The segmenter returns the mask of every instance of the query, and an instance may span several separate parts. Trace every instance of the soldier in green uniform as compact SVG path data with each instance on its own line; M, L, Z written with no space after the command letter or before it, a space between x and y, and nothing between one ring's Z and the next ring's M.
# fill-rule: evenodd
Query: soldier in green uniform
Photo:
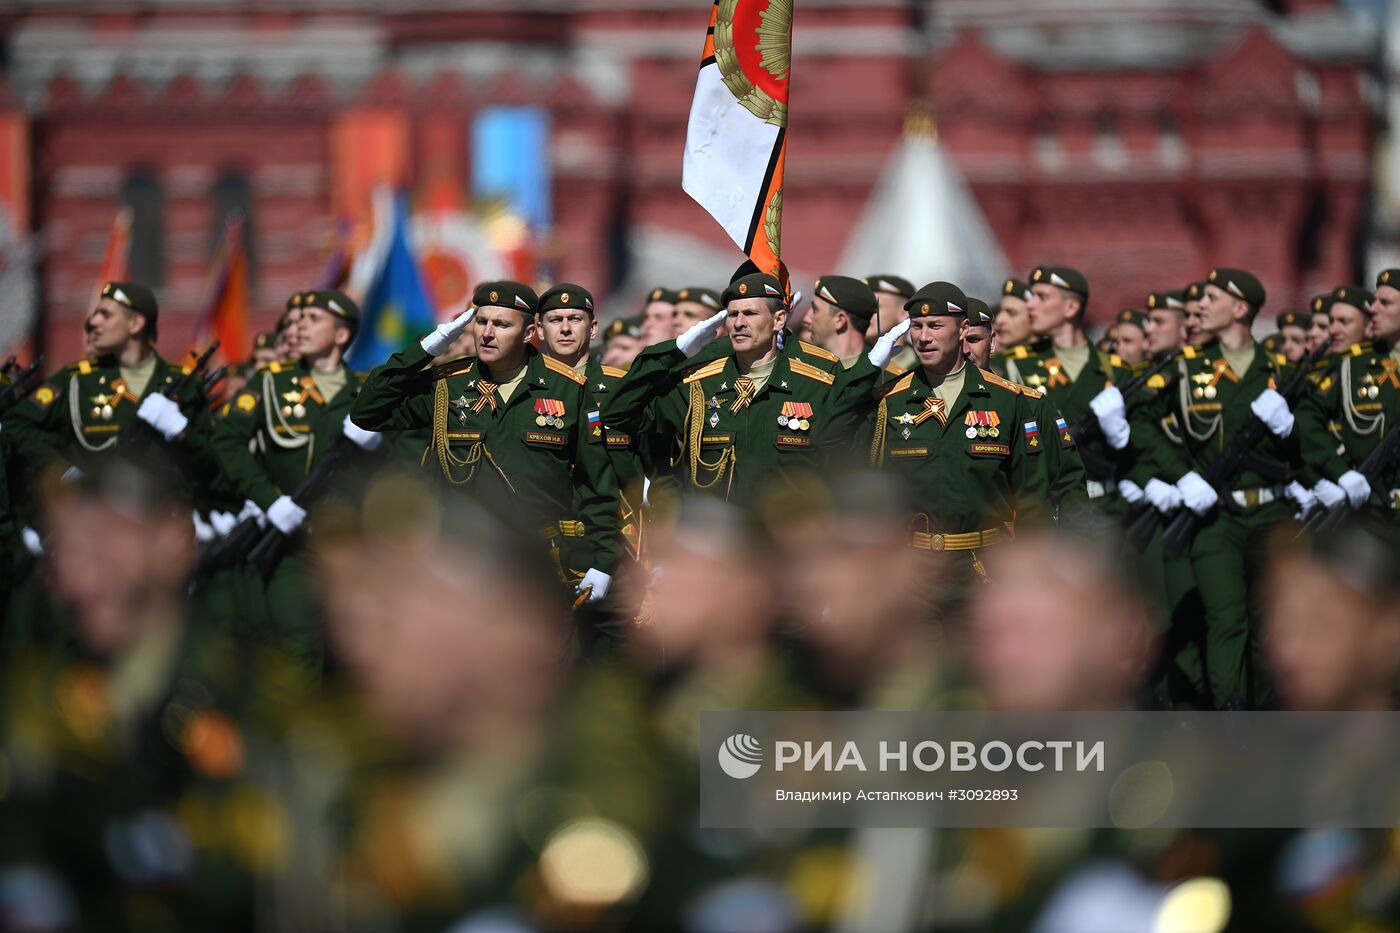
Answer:
M712 289L704 287L694 286L679 290L676 294L672 324L672 337L678 336L687 330L722 309L720 294Z
M655 287L649 293L641 314L640 335L643 346L650 346L673 338L675 334L675 308L680 299L677 290L661 287Z
M1385 486L1375 489L1357 468L1400 419L1400 345L1400 268L1381 271L1373 301L1369 329L1373 339L1344 349L1335 371L1316 382L1298 407L1298 429L1304 462L1321 477L1312 492L1329 508L1348 507L1362 511L1367 529L1393 546L1400 544L1400 523L1396 517L1400 502L1400 465L1391 465ZM1340 447L1330 426L1339 425Z
M436 463L444 481L529 525L550 541L559 579L591 602L604 598L619 554L618 480L606 446L591 434L598 410L589 393L587 379L572 366L535 351L528 341L535 335L538 298L532 289L515 281L483 282L474 292L471 308L372 371L355 405L353 422L371 430L433 429L428 463ZM429 363L470 325L476 329L477 354L430 368Z
M642 335L642 318L615 318L603 331L603 341L600 362L625 371L645 344Z
M844 369L850 370L867 352L866 335L872 320L880 308L876 294L866 282L852 277L829 275L818 279L814 286L808 318L814 343L837 357Z
M1340 353L1366 339L1368 322L1368 312L1373 296L1360 286L1344 285L1332 290L1328 307L1329 333L1332 353Z
M867 343L873 344L908 318L904 308L916 289L910 281L897 275L878 274L865 277L865 281L876 294L878 302L878 309L866 332ZM897 355L888 362L904 372L918 364L913 351L907 344L900 344Z
M1307 348L1309 354L1317 347L1330 342L1330 308L1333 300L1330 295L1320 295L1314 297L1310 303L1310 307L1312 316L1308 332L1308 341Z
M1033 344L1038 340L1031 327L1028 304L1031 296L1030 284L1015 278L1008 278L1003 283L1000 298L995 309L993 326L995 331L997 345L992 362L998 373L1004 370L1003 358L1015 348Z
M1280 340L1279 352L1293 365L1299 364L1308 354L1307 346L1308 334L1311 324L1311 316L1308 312L1284 311L1276 318Z
M1129 308L1120 310L1112 330L1112 352L1131 368L1147 359L1146 338L1146 313Z
M1139 444L1148 446L1163 479L1174 483L1184 505L1204 519L1188 550L1205 610L1207 665L1211 695L1218 706L1239 709L1266 700L1261 680L1251 664L1252 623L1257 597L1256 582L1270 532L1290 515L1283 482L1299 461L1293 414L1275 386L1284 366L1255 343L1249 330L1267 295L1258 278L1240 269L1212 269L1201 302L1201 329L1208 337L1199 348L1188 347L1174 369L1168 369L1169 385L1155 396L1154 420L1174 414L1180 444L1163 432L1137 431ZM1227 441L1252 414L1264 422L1270 432L1256 450L1253 460L1233 479L1226 502L1202 477Z
M1206 283L1202 281L1187 283L1183 291L1183 307L1185 316L1186 342L1193 345L1199 345L1205 338L1200 328L1201 301Z
M1084 332L1084 316L1089 298L1089 284L1082 273L1066 266L1038 266L1031 274L1030 320L1035 334L1046 342L1036 346L1014 347L1005 359L1008 380L1042 391L1065 419L1076 421L1092 409L1103 429L1102 436L1078 447L1087 474L1086 493L1097 509L1112 517L1121 518L1127 511L1116 484L1131 464L1126 404L1115 385L1132 377L1120 358L1092 347Z
M266 585L266 615L277 635L295 645L310 668L318 669L325 655L318 614L308 586L309 558L300 532L307 516L305 504L292 499L295 489L336 444L352 444L368 452L377 449L382 438L353 424L348 416L365 377L347 366L343 359L358 329L361 309L347 296L335 290L314 290L292 297L298 315L296 344L300 357L293 363L274 363L259 371L248 386L224 406L213 432L212 444L225 476L239 494L263 512L266 522L299 544L277 563Z
M847 373L831 353L793 339L779 340L788 314L782 284L772 274L756 273L738 278L723 293L725 307L674 340L646 349L607 400L603 415L608 426L641 438L644 445L669 452L667 463L655 463L658 472L669 466L683 485L708 491L738 503L755 505L766 487L822 467L835 451L847 448L860 417L857 405L878 374L872 366ZM716 342L717 329L727 320L729 338Z
M1158 291L1149 293L1145 301L1146 317L1144 324L1145 343L1148 358L1156 358L1165 353L1177 353L1185 343L1186 334L1184 296L1182 292Z

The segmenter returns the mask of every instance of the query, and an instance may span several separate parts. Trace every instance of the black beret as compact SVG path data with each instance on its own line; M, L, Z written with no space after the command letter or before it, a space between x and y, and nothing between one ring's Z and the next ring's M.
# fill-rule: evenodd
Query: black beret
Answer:
M1400 288L1400 268L1385 269L1377 275L1376 287L1387 286L1394 288Z
M766 273L756 272L737 279L730 283L721 296L721 301L725 307L732 301L751 298L772 298L784 301L785 295L781 282L774 276Z
M1007 278L1003 283L1001 291L1002 295L1024 299L1028 299L1030 294L1030 286L1027 282L1014 278Z
M1145 305L1148 310L1164 309L1178 311L1184 311L1184 296L1182 292L1172 291L1155 291L1148 294L1145 301Z
M1268 353L1275 353L1279 352L1282 338L1281 334L1275 333L1262 337L1261 344Z
M647 302L662 302L674 304L680 299L677 290L661 287L656 287L650 291L647 298Z
M1314 296L1309 306L1313 315L1324 315L1329 313L1332 305L1335 300L1331 294Z
M270 349L274 347L276 339L274 334L270 332L259 332L253 337L253 350L264 349Z
M1049 284L1078 294L1087 302L1089 295L1089 289L1087 278L1079 271L1067 266L1043 265L1037 267L1032 271L1030 279L1032 284Z
M971 326L990 326L993 320L991 312L987 303L977 298L966 296L966 304L967 316Z
M866 323L878 313L878 301L874 292L867 283L857 278L829 274L818 279L814 286L814 296L831 304Z
M689 301L703 304L715 310L720 310L722 306L719 293L711 289L703 287L688 287L680 290L676 293L677 301Z
M1289 310L1282 312L1277 319L1277 326L1281 329L1287 326L1298 327L1307 330L1311 325L1313 316L1309 313Z
M594 315L594 302L591 293L583 287L572 283L559 283L541 294L538 301L538 312L542 315L547 311L564 308L582 310L590 316Z
M518 282L508 280L484 282L478 285L473 293L472 302L473 307L499 307L517 310L528 315L535 315L539 300L534 290L528 286Z
M618 318L609 323L604 331L603 339L606 340L621 336L639 337L641 333L641 320L638 316L630 318Z
M1130 308L1126 308L1119 311L1116 318L1117 323L1123 323L1132 325L1137 327L1143 329L1147 319L1143 312Z
M907 298L912 297L915 292L915 288L909 280L895 275L881 274L866 277L865 282L874 292L892 294Z
M154 333L158 317L158 306L154 293L147 287L136 283L117 281L111 281L104 285L101 293L102 297L111 299L133 311L142 314L146 319L149 332Z
M285 306L285 310L289 311L295 308L300 308L302 304L303 296L301 292L296 292L288 297Z
M1189 283L1182 291L1185 301L1199 301L1203 295L1205 287L1207 283L1203 281Z
M1365 311L1374 299L1373 295L1362 287L1353 285L1344 285L1337 288L1331 293L1335 303L1343 303Z
M302 308L320 308L345 321L356 332L360 323L361 314L359 306L345 294L337 290L326 289L301 292Z
M1256 276L1244 270L1225 267L1217 267L1211 270L1207 278L1208 283L1214 285L1234 297L1244 301L1255 309L1262 307L1266 300L1266 293L1262 284Z
M968 304L966 295L955 284L939 281L926 284L917 290L904 307L911 317L946 316L958 316L966 319Z

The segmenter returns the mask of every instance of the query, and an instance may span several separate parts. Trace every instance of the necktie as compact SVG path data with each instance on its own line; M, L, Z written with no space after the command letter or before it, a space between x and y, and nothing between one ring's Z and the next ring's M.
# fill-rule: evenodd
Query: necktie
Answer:
M730 413L737 413L749 404L755 393L754 382L750 377L741 376L736 379L735 384L736 396L729 409Z

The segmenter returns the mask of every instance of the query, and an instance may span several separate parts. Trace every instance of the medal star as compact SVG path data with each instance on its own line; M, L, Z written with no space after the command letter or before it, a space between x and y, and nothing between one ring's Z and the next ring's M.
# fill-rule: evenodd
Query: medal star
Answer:
M915 419L911 413L906 412L898 417L896 421L902 424L912 424Z
M540 385L545 385L546 381L544 377L539 377L538 381Z
M785 380L780 383L780 388L788 388L788 384Z
M107 405L113 397L105 393L99 393L93 397L92 400L95 405L102 406Z
M599 383L597 387L598 391L606 391L606 385L603 383Z
M729 388L727 382L723 382L720 387L720 391L725 391Z
M469 406L469 403L464 394L458 397L453 403L461 408L465 408Z

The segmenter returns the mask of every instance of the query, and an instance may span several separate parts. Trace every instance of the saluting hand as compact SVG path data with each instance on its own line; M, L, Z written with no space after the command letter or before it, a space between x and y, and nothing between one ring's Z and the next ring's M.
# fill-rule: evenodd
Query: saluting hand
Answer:
M474 316L476 308L471 307L452 320L439 325L429 334L420 341L420 345L426 353L434 357L440 356L447 351L463 332Z
M909 318L905 318L883 335L878 338L867 355L867 360L878 369L884 369L894 355L896 345L909 329L911 322Z
M676 338L676 345L686 358L692 358L705 346L717 338L720 326L727 316L727 311L723 310L717 312L710 317L692 326Z

